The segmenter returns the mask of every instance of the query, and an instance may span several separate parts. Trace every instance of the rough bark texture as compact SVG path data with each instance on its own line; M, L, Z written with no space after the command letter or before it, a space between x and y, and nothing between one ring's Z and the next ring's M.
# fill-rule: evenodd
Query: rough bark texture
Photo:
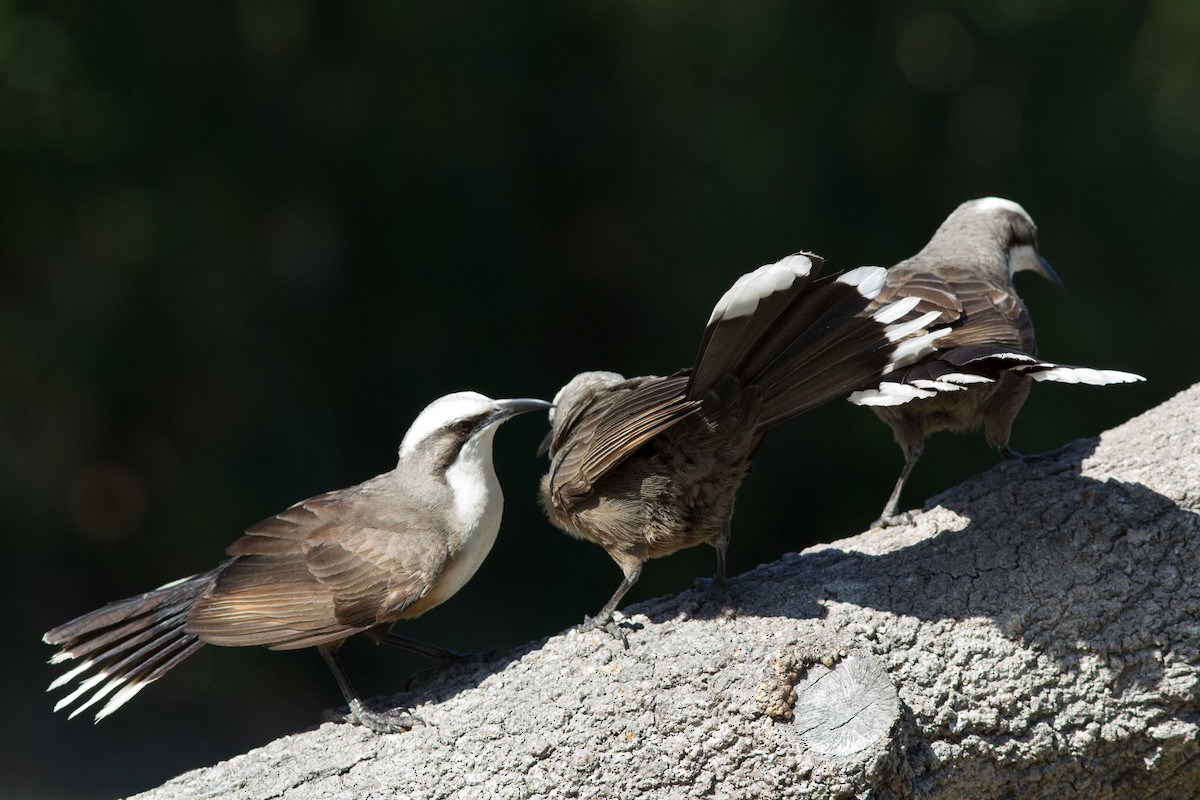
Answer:
M631 634L629 650L603 632L553 636L480 666L454 668L397 701L414 704L429 726L382 738L350 725L328 724L173 780L141 798L408 797L434 798L681 797L1183 798L1200 796L1200 385L1099 438L1076 442L1042 463L1005 463L932 501L910 526L869 533L788 556L732 581L737 617L722 615L699 590L633 607L644 629Z

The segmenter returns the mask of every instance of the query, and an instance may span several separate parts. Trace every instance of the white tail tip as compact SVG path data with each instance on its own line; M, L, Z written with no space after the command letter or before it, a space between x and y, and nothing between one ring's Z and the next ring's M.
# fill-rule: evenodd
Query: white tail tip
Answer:
M851 403L864 406L893 406L905 404L912 400L933 397L937 392L902 383L884 381L877 388L854 392L848 398Z
M855 286L859 294L868 299L874 299L883 288L886 277L886 270L881 267L861 267L848 271L837 278L837 282Z
M1052 369L1031 373L1030 377L1038 381L1047 381L1073 384L1102 385L1139 382L1146 380L1142 375L1115 370L1105 370L1077 367L1067 367L1059 366Z
M812 270L813 264L810 258L802 254L793 254L772 264L765 265L738 278L718 301L710 317L709 325L720 320L752 315L762 300L777 292L786 290L792 287L796 279L808 276Z

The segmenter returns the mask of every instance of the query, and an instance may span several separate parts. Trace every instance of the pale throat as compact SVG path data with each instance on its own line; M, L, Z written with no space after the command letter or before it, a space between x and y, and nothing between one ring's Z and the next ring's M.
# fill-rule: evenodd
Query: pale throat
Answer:
M1035 249L1032 245L1017 245L1010 249L1008 255L1008 266L1010 278L1018 272L1025 271L1041 272L1041 268Z
M452 537L451 554L460 549L459 557L475 562L469 571L472 575L492 547L499 529L503 510L503 494L493 466L492 456L495 428L489 428L470 438L463 446L458 456L445 472L445 477L452 491L454 510L460 524L457 529L462 532Z

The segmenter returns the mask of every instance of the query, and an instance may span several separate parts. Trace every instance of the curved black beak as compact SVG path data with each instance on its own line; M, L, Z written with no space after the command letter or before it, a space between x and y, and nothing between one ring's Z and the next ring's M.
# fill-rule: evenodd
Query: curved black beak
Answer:
M536 457L540 458L548 453L553 440L554 432L552 427L546 434L539 445L536 452Z
M1064 288L1060 278L1040 252L1035 244L1022 244L1014 246L1009 250L1008 259L1009 275L1012 276L1021 271L1031 271L1040 275L1060 289Z
M492 411L488 419L489 424L501 422L520 414L552 408L552 403L540 399L524 398L516 399L505 399L494 401Z
M1041 275L1054 285L1060 289L1065 289L1064 285L1061 279L1048 262L1039 252L1035 250L1034 254L1037 264L1034 271Z

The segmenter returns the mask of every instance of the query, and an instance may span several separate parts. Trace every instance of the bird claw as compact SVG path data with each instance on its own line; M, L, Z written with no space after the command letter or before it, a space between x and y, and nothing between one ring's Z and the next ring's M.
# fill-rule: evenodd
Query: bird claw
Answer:
M377 734L397 733L410 731L415 725L428 726L427 722L419 716L412 713L410 709L398 708L382 712L370 710L361 703L355 702L348 708L344 706L340 709L329 709L322 713L321 722L329 722L360 725Z
M627 631L643 629L643 625L626 618L617 621L612 617L603 618L599 616L593 617L588 616L578 629L581 634L595 630L601 630L607 633L615 639L621 642L624 649L629 649L629 644Z
M732 611L734 606L733 599L729 587L728 579L724 575L718 574L710 578L697 578L694 583L695 588L711 593L707 601L713 603L723 611Z
M902 526L912 524L914 517L914 513L910 511L906 511L895 514L884 515L872 522L871 527L876 528L885 528Z
M1054 460L1057 451L1033 454L1024 454L1006 447L1002 452L1003 457L1007 460L1012 461L1019 461L1026 464L1032 464L1045 463Z
M349 713L344 716L344 722L361 725L375 733L380 734L406 732L418 724L424 726L428 724L424 719L412 713L410 709L399 708L383 712L379 712L368 709L362 703L356 703L351 706Z
M448 651L441 659L441 666L445 667L469 665L477 665L490 660L496 656L503 648L501 647L495 647L488 651L471 653L461 653L454 651Z
M476 653L464 653L448 650L438 656L439 662L436 666L425 668L412 673L405 685L405 691L410 691L415 684L426 679L439 675L447 669L466 666L477 666L492 660L505 648L499 646L487 651Z

